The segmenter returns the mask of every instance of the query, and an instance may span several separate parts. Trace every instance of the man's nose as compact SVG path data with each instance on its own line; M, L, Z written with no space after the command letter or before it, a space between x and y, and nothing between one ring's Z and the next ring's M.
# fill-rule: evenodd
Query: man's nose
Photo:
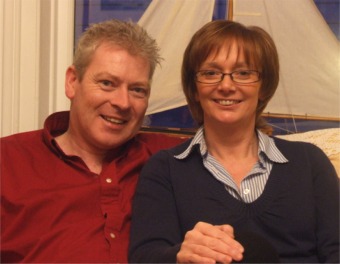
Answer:
M130 96L128 88L129 87L121 86L116 89L112 91L110 97L110 101L111 105L117 107L122 110L126 110L130 108L131 104L130 103Z

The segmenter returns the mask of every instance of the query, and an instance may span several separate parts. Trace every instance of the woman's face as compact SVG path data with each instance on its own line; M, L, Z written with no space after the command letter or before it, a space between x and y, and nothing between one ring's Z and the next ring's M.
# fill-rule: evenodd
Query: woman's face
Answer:
M215 127L226 126L248 126L255 127L256 110L259 98L259 94L261 85L261 81L247 84L242 84L236 83L232 80L230 75L225 75L222 81L216 84L207 84L196 82L197 90L196 99L200 104L203 110L204 122L205 127L210 126ZM243 53L239 51L236 42L228 48L222 48L216 53L210 54L198 70L209 70L218 71L224 73L229 73L242 70L259 70L247 64Z

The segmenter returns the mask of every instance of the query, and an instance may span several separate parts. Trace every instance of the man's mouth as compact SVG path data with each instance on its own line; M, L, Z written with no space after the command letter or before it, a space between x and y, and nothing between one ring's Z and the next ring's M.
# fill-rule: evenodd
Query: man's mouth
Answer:
M240 100L214 100L219 104L220 104L224 106L228 106L237 104L241 102Z
M107 121L114 124L123 124L127 122L126 120L117 119L115 118L102 115L101 116L102 118Z

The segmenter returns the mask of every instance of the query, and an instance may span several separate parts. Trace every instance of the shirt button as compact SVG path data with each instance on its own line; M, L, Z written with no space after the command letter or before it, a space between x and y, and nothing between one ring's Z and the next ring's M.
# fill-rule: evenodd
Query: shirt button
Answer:
M106 178L106 182L108 183L112 183L112 179L110 178Z
M250 190L248 189L244 189L243 193L246 195L250 193Z
M114 233L110 233L110 236L113 240L115 238L115 234Z

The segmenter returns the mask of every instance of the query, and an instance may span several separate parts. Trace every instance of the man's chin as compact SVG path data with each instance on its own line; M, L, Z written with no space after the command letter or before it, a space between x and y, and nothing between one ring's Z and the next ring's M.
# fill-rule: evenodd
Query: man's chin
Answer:
M116 148L117 148L123 145L131 139L137 134L137 132L135 133L131 133L123 135L112 136L102 140L102 144L106 150L110 150Z

